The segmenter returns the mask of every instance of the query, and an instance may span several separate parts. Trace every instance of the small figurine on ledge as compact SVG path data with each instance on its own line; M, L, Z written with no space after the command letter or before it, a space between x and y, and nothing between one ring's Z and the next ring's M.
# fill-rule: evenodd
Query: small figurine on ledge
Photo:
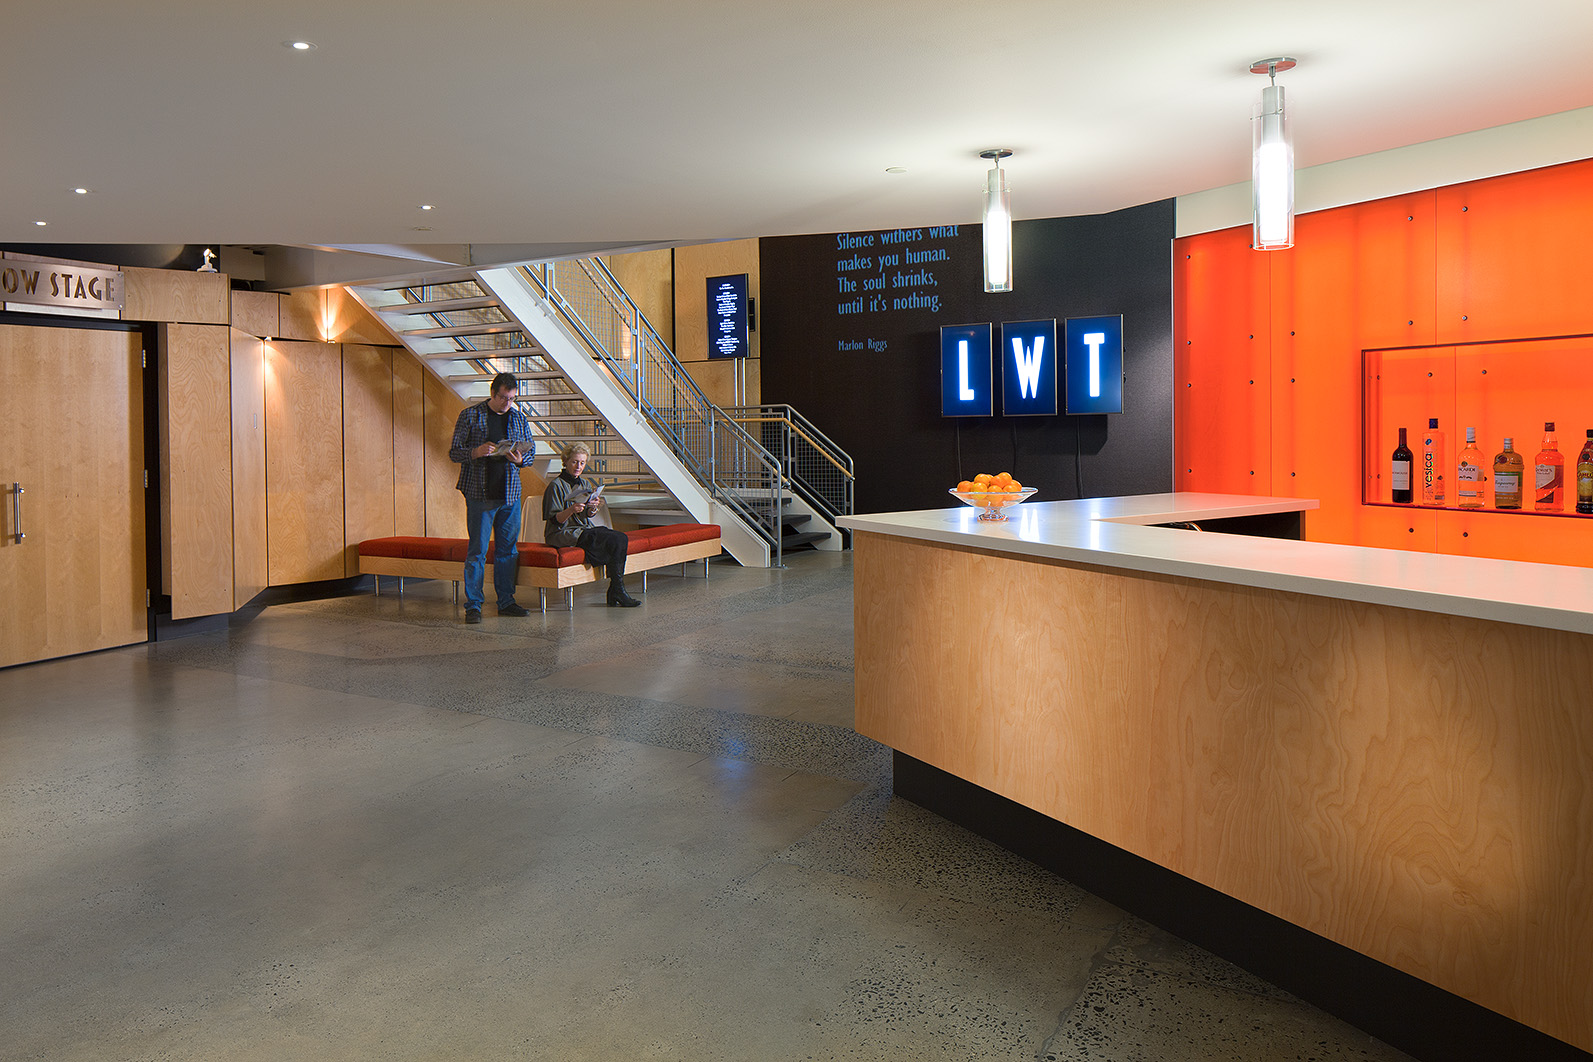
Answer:
M204 258L204 264L196 269L196 272L214 273L218 271L212 261L217 257L214 251L209 248L205 248L203 252Z

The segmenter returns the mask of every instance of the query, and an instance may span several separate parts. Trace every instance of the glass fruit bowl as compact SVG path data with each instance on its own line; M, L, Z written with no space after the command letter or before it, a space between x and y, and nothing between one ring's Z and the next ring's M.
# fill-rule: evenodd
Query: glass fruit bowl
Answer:
M978 519L982 521L1002 521L1007 519L1004 510L1016 505L1029 498L1037 492L1037 488L1026 487L1018 491L1007 492L985 491L960 491L954 488L948 490L951 494L967 505L981 509Z

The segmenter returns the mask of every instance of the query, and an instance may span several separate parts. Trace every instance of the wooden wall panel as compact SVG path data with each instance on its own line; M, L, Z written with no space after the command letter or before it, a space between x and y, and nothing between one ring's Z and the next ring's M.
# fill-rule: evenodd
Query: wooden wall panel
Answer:
M674 248L674 322L676 339L675 350L677 356L694 374L699 367L694 363L707 361L708 337L706 282L708 277L745 273L749 274L749 297L757 299L760 292L760 266L757 239ZM761 358L761 343L758 331L753 331L750 338L751 359ZM761 402L760 394L751 388L750 380L756 375L749 371L748 405Z
M228 327L216 325L163 324L160 328L160 402L162 478L163 588L171 595L172 619L185 619L233 611L233 499L230 404L231 359Z
M395 349L392 354L393 370L393 447L395 535L420 536L425 535L426 492L425 487L425 402L423 386L424 366L407 350Z
M267 539L269 583L276 586L344 577L344 544L342 371L338 345L277 340L266 346Z
M124 267L125 306L122 319L134 321L197 323L227 325L230 317L230 281L225 274Z
M664 342L674 348L675 340L675 313L674 258L671 248L628 254L614 255L606 259L609 268Z
M265 378L265 345L259 338L238 329L230 331L233 507L232 512L233 560L233 610L241 608L268 587Z
M1019 559L862 533L855 538L857 729L870 737L1385 963L1582 1048L1593 1048L1593 721L1584 692L1593 686L1593 636L1184 579ZM980 602L981 623L966 621L969 601Z
M325 293L319 289L286 293L281 296L279 320L280 338L299 341L318 342L328 341L326 325L326 302Z
M279 331L279 312L280 294L273 292L239 291L231 291L231 327L252 336L261 338L278 336Z
M424 411L426 535L435 537L466 538L463 496L456 489L460 467L449 459L448 452L457 418L465 403L432 374L428 372L424 375Z
M345 545L345 575L359 575L358 544L365 539L395 535L393 438L394 434L394 382L392 348L366 345L343 344L343 401Z

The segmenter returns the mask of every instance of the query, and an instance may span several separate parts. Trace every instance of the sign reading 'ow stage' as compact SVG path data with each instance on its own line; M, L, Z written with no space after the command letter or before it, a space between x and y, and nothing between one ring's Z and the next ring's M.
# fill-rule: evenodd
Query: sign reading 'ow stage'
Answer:
M1123 331L1121 315L1066 319L1063 337L1065 349L1058 348L1056 319L1002 323L997 341L994 325L986 323L941 328L942 412L944 416L992 416L998 387L1001 393L1001 413L1010 416L1058 414L1058 377L1065 379L1065 410L1067 414L1122 413ZM996 378L994 362L998 355L1001 365L1000 383Z

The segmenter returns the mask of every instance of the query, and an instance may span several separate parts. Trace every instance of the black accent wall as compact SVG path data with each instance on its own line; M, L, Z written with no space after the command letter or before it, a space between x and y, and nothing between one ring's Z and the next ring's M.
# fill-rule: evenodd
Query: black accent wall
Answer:
M874 233L764 238L760 243L762 394L764 402L791 404L855 458L857 512L940 508L957 503L945 491L978 472L1009 471L1026 485L1039 488L1036 500L1165 492L1172 489L1172 316L1171 243L1174 236L1174 201L1167 200L1102 215L1021 221L1014 225L1014 289L1011 293L984 293L980 226ZM1044 319L1104 315L1124 315L1125 413L1107 416L944 418L940 415L939 327L946 325Z

